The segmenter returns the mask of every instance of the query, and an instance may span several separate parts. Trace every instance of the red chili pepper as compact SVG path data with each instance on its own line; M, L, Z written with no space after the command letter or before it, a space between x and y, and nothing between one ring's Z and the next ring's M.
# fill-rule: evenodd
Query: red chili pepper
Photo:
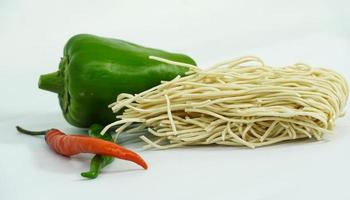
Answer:
M45 139L50 148L59 154L66 156L70 156L75 155L81 153L89 153L98 154L102 155L115 157L120 159L127 160L131 161L139 165L145 169L149 168L148 167L145 161L136 153L112 142L97 138L95 138L83 135L67 135L59 130L57 129L52 129L45 131L41 131L37 132L26 130L16 125L17 130L22 133L30 135L45 135Z

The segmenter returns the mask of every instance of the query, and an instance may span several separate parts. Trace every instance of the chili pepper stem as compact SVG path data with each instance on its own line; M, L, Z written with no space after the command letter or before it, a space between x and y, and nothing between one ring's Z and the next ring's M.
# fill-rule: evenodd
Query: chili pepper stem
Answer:
M31 135L44 135L51 130L37 131L30 131L19 126L16 126L17 131L24 134Z

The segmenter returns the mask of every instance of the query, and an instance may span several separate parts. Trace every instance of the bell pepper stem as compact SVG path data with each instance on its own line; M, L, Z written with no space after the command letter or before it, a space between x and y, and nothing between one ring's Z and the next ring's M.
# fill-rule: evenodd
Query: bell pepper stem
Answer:
M64 90L64 84L63 77L59 75L59 71L51 73L45 74L40 76L38 85L40 89L41 89L57 93L62 93Z

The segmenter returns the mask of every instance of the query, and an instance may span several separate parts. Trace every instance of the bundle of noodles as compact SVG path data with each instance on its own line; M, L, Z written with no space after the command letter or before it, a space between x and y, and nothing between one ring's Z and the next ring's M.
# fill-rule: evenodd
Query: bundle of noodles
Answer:
M324 133L331 132L336 118L343 115L343 110L347 100L348 88L346 81L338 73L325 69L316 69L300 63L291 66L280 68L273 68L265 65L258 57L245 57L216 65L207 70L203 70L187 64L174 62L156 57L149 58L180 66L188 67L189 71L185 77L177 77L171 81L165 82L149 90L136 95L126 94L120 94L116 102L110 105L111 109L116 113L125 106L126 108L119 120L105 127L102 133L117 125L116 133L132 132L129 127L132 123L140 124L136 129L147 129L150 134L154 136L152 140L144 135L140 138L149 144L145 146L161 149L188 145L197 145L216 144L238 146L246 146L252 148L300 138L314 138L318 140L322 139Z

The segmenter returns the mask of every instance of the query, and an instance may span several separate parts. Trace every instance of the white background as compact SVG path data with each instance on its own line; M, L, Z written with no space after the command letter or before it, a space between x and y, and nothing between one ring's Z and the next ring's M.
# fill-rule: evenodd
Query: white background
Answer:
M349 1L323 0L279 0L248 0L206 1L202 0L138 1L131 0L95 1L0 0L0 7L0 131L0 200L19 199L112 199L284 199L350 199L349 182L350 177L349 144L350 136L349 115L338 120L334 135L327 136L324 141L288 143L252 150L243 148L221 147L197 147L160 151L143 151L139 145L128 146L140 153L148 162L150 166L149 170L145 171L130 163L122 161L114 161L97 180L87 181L80 177L80 173L88 168L90 155L77 156L69 159L58 156L49 150L42 138L19 135L13 127L18 124L37 130L55 127L72 132L82 132L64 121L59 108L56 95L37 89L37 82L40 74L56 71L65 42L73 35L79 33L88 33L123 39L149 46L191 55L203 67L224 60L245 55L258 55L269 65L282 66L301 61L313 66L331 68L341 73L350 81L350 22Z

